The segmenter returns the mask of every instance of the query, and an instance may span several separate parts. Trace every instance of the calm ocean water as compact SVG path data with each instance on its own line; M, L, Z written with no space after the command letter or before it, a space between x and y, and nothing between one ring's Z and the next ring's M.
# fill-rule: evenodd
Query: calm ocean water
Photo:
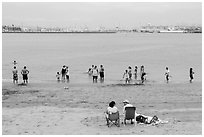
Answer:
M133 68L136 64L138 66L145 65L145 70L148 74L147 79L151 82L159 83L164 82L164 77L165 67L168 66L172 77L171 81L177 83L184 82L188 82L189 78L189 68L193 67L195 74L195 81L202 81L202 34L162 34L128 33L104 34L4 34L2 36L2 73L3 81L12 81L12 73L13 65L12 63L15 59L18 63L17 65L19 72L25 64L30 71L29 78L30 82L56 82L56 72L61 70L61 68L64 64L69 66L70 70L70 83L92 83L91 79L85 73L92 64L98 65L103 64L105 68L105 83L121 83L122 76L124 71L129 65ZM20 81L23 79L20 75Z

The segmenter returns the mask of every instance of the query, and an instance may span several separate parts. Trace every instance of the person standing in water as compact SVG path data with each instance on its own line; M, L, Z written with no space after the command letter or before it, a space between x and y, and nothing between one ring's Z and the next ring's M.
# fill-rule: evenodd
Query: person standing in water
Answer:
M28 83L28 76L29 72L26 67L25 65L23 69L21 72L21 73L23 77L23 81L24 83Z
M140 68L140 77L142 77L142 73L144 72L144 67L143 64ZM141 79L142 81L142 78Z
M60 72L57 72L56 77L58 82L60 82Z
M137 66L135 66L134 72L135 80L137 80Z
M15 67L17 64L17 63L14 59L13 63Z
M93 69L93 75L92 73L93 79L93 83L97 83L98 75L98 70L96 65Z
M95 66L96 65L92 65L91 70L91 75L93 75L93 70Z
M103 82L104 82L104 69L103 65L100 65L99 76L100 74L100 81Z
M145 77L146 73L144 71L144 66L142 64L140 71L141 79L141 81L143 84L146 79Z
M167 83L169 82L170 72L168 67L166 67L165 76Z
M64 65L61 70L61 73L62 77L61 79L64 83L65 81L66 70L66 66Z
M18 69L17 71L16 66L14 66L14 68L12 72L13 74L13 83L15 84L16 83L17 85L18 81Z
M69 77L70 79L69 74L69 69L67 65L66 68L66 79L68 83L69 81Z
M125 78L125 83L128 84L129 82L129 77L128 70L125 70L124 74L123 75L124 80Z
M190 68L190 82L191 84L194 78L194 75L193 68Z
M132 78L132 69L130 65L128 68L128 70L129 80L133 79Z

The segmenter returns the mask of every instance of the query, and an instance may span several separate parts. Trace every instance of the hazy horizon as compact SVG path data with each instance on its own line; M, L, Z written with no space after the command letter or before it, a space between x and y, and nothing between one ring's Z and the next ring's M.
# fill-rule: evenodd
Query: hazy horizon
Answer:
M77 3L71 2L2 2L2 25L10 25L12 24L24 26L31 26L54 27L83 27L94 28L102 26L109 28L118 26L124 28L130 28L145 25L149 23L153 25L202 25L202 2L75 2Z

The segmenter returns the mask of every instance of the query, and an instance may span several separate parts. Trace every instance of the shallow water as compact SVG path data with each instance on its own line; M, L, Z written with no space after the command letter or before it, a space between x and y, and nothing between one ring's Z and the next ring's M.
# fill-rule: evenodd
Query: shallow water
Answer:
M13 65L12 63L15 59L18 63L17 65L19 72L25 64L30 71L29 78L30 82L56 82L56 72L61 70L61 68L64 64L69 66L70 70L70 83L92 83L91 79L85 73L92 64L98 65L103 64L105 68L105 83L121 83L123 72L129 65L133 68L136 64L138 66L145 65L145 71L148 73L147 78L149 82L160 83L164 82L164 77L165 67L168 66L172 75L171 82L179 83L188 82L189 78L189 68L193 67L195 74L195 81L202 81L202 34L159 34L137 33L127 33L105 34L3 34L2 36L2 75L3 81L10 81L12 78L12 73ZM23 79L20 75L20 81Z

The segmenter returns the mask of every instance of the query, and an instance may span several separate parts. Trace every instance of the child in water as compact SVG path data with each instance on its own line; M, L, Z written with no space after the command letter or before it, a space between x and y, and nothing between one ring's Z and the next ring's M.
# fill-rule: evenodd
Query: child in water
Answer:
M60 80L60 74L61 73L57 72L56 76L58 83Z

